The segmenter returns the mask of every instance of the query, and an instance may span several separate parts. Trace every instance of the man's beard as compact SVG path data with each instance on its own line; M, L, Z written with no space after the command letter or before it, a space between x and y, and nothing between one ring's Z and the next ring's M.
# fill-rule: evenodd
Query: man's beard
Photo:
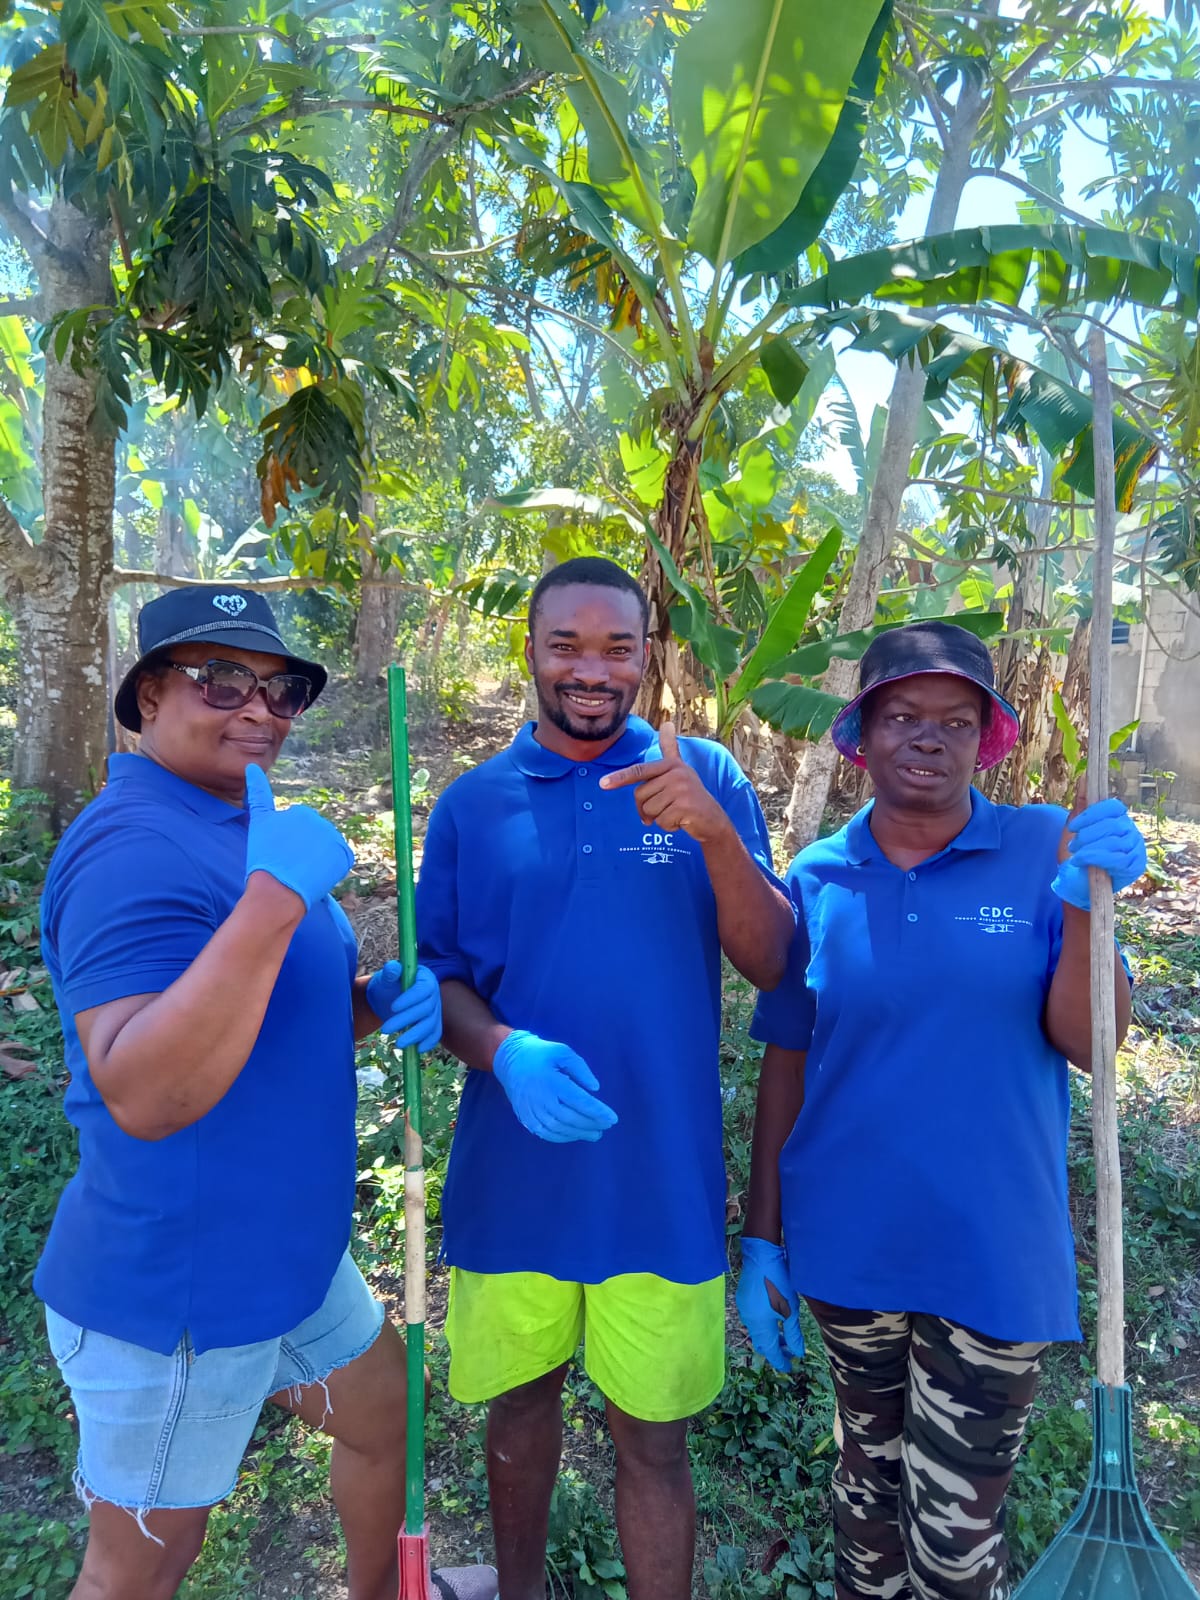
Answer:
M576 720L560 698L564 688L569 688L578 693L589 693L577 685L556 686L547 696L541 685L536 684L539 714L568 736L582 742L599 742L610 738L619 731L632 709L634 696L612 696L612 711L610 716Z

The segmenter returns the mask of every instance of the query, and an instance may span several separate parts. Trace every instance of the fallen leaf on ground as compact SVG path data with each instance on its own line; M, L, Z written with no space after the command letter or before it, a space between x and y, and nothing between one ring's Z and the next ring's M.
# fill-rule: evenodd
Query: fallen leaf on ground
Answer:
M22 1058L21 1053L29 1051L32 1047L22 1042L13 1040L0 1041L0 1070L11 1079L22 1079L32 1075L36 1070L36 1061Z

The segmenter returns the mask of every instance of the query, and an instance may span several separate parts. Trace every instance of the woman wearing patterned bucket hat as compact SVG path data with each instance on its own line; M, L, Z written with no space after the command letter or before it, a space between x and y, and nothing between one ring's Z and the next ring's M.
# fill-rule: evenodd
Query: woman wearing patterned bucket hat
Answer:
M876 796L842 830L800 852L787 877L800 920L784 983L760 999L751 1033L767 1043L759 1091L738 1307L757 1351L785 1371L802 1351L798 1297L805 1297L826 1344L836 1396L838 1457L833 1482L837 1597L999 1600L1008 1592L1002 1510L1046 1345L1080 1337L1067 1191L1068 1061L1089 1069L1089 867L1103 868L1120 891L1145 870L1146 846L1119 801L1107 799L1070 818L1060 807L992 805L972 784L973 775L1002 761L1019 737L1018 714L996 690L988 651L969 631L932 621L889 630L875 639L861 661L860 692L838 715L831 734L841 754L870 773ZM1129 985L1118 985L1118 1032L1129 1026Z
M139 752L111 757L106 787L66 831L51 864L42 903L43 948L61 1016L70 1078L65 1110L79 1132L80 1166L63 1193L33 1285L45 1304L50 1345L70 1391L81 1434L76 1486L89 1511L89 1541L72 1600L170 1600L200 1549L211 1507L232 1491L241 1459L267 1398L332 1436L331 1481L346 1538L350 1600L394 1600L398 1581L396 1540L404 1509L405 1348L349 1255L356 1179L354 1041L378 1030L428 1050L440 1037L439 985L423 967L406 990L397 961L359 978L354 933L330 893L354 863L351 850L333 824L303 805L276 810L267 776L296 718L324 687L325 669L289 651L263 596L227 586L192 585L150 601L139 615L139 657L116 693L116 717L140 736Z

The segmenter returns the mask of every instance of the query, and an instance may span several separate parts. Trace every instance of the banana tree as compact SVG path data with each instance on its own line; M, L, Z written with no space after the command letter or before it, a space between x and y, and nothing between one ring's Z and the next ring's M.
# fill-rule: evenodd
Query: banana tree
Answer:
M512 0L507 15L527 63L558 76L566 98L557 117L558 157L544 155L545 130L495 131L494 148L532 181L531 216L555 211L567 221L549 265L577 278L582 265L603 268L616 292L614 337L635 375L639 403L621 445L632 510L648 509L657 544L680 569L712 572L711 535L703 501L703 465L720 425L719 407L758 368L778 403L789 406L801 390L810 364L789 341L772 339L769 323L746 329L734 312L736 290L758 275L782 269L814 243L853 170L879 74L879 50L890 15L890 0L846 0L834 30L817 0L710 0L685 26L678 6L665 26L671 83L664 139L638 101L636 68L619 77L589 44L582 19L564 0ZM653 604L651 659L643 692L645 709L656 714L675 659L670 619L674 595L662 557L649 552L647 577ZM714 583L706 578L709 602L721 619L722 605Z
M997 348L930 321L928 311L1015 307L1024 297L1050 307L1117 302L1160 306L1170 297L1183 318L1195 313L1195 257L1153 240L1107 230L1033 226L964 230L827 264L818 240L855 166L880 73L880 51L890 16L888 4L850 0L833 31L814 5L795 0L711 0L703 9L677 6L659 27L659 57L614 71L611 20L602 12L590 32L565 0L510 0L508 18L526 61L556 75L566 95L552 124L509 125L480 135L531 183L522 235L527 263L579 290L591 274L611 321L606 337L626 371L620 447L626 509L650 517L647 581L654 601L652 656L642 707L653 716L673 667L671 615L692 629L697 607L678 604L662 552L708 602L713 627L729 627L714 560L710 494L729 462L727 402L758 380L786 408L827 379L829 340L857 318L859 339L904 361L934 359L926 397L985 378L993 398L1011 386L1003 426L1050 449L1074 478L1086 474L1090 451L1090 401ZM1121 420L1119 445L1127 491L1155 453L1130 418ZM667 103L646 103L640 85L667 79ZM927 313L904 320L904 304Z

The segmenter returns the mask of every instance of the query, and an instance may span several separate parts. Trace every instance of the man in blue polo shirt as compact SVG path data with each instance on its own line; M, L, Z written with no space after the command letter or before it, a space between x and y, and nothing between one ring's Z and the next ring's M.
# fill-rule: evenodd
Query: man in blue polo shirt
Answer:
M450 1392L463 1401L489 1401L489 1482L502 1600L543 1600L548 1512L561 1449L561 1389L569 1360L583 1336L586 1369L604 1394L617 1456L616 1505L631 1600L686 1600L690 1596L695 1514L686 1449L686 1419L714 1399L724 1379L725 1194L718 1060L721 949L751 981L769 990L781 977L795 917L772 869L769 842L753 789L720 744L656 732L630 714L647 658L647 601L635 582L613 562L583 557L546 573L532 594L526 654L537 692L538 716L503 753L457 781L440 800L429 823L418 898L423 958L441 979L446 1043L469 1067L443 1200L446 1259L451 1263Z

